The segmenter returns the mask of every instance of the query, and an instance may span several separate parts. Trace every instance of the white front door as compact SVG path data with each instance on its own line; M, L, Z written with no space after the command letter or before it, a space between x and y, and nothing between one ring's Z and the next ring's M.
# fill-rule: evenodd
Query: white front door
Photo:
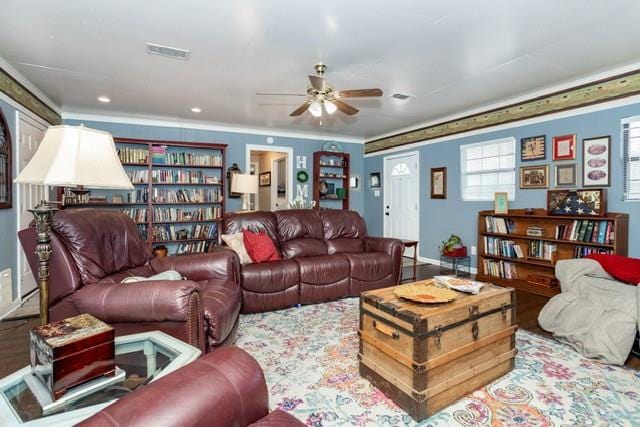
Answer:
M384 229L384 236L403 239L419 240L419 182L418 151L404 154L384 157L384 195L383 199Z
M17 150L17 167L16 176L26 166L35 153L44 136L46 127L22 113L18 112L18 130L19 140ZM27 228L33 216L28 210L34 207L42 200L47 200L48 189L42 186L22 184L17 184L17 195L16 200L18 201L17 218L17 227L18 231ZM37 284L29 266L24 251L18 243L18 278L20 298L37 288Z

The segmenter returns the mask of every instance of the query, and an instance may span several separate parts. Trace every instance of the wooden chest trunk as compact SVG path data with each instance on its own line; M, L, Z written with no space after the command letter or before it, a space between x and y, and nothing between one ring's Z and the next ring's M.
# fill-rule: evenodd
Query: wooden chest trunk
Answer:
M487 284L478 295L459 293L453 302L441 304L424 304L414 303L395 297L392 287L362 293L360 303L360 345L359 364L360 374L383 392L417 421L423 420L475 390L513 370L515 354L515 290Z
M51 393L52 399L56 400L64 394L67 389L101 376L113 376L115 372L115 355L114 328L88 314L77 316L37 327L30 331L30 356L32 369Z

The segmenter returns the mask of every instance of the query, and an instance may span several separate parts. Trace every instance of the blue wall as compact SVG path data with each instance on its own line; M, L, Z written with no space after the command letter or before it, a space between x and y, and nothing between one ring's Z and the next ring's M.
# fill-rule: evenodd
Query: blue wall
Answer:
M547 135L547 161L527 162L526 165L549 164L551 189L555 186L554 164L566 164L571 162L551 162L551 138L555 136L576 133L578 142L577 158L579 183L581 185L582 138L611 135L612 143L611 187L607 191L609 212L629 213L629 256L640 258L640 202L623 202L623 185L621 151L621 119L631 116L640 115L640 103L620 107L496 131L488 131L482 134L458 138L438 143L405 150L419 152L420 177L420 236L419 255L436 260L439 256L438 245L452 234L458 234L468 246L477 245L477 213L481 210L493 209L493 202L463 202L461 198L460 165L460 145L509 137L516 137L516 175L519 175L520 160L519 147L521 138L543 134ZM383 194L375 198L367 183L364 200L365 215L370 235L383 235ZM541 208L546 206L546 190L520 190L517 176L515 201L509 203L509 208L521 208L530 207ZM448 177L447 200L430 199L430 168L447 166ZM383 172L383 154L365 158L365 182L371 172Z
M237 162L243 172L247 171L245 148L247 144L269 146L266 142L267 136L241 133L168 127L72 120L68 120L64 123L75 125L82 123L88 127L108 131L115 137L120 137L159 140L202 142L216 142L228 144L226 155L226 168ZM302 155L307 156L307 169L311 179L313 166L313 152L321 150L323 144L329 140L319 140L274 136L273 146L284 146L293 148L294 158L294 175L296 171L295 156ZM351 174L363 175L363 145L354 143L341 143L343 149L350 154L351 164ZM364 199L363 192L351 192L350 202L351 208L360 212L364 212ZM232 211L240 209L241 199L227 199L226 211ZM311 198L312 184L313 180L309 179L309 195ZM342 207L337 202L335 208ZM294 185L294 197L296 190Z
M17 267L17 243L16 230L17 226L16 219L16 187L14 184L12 193L13 199L13 209L0 209L0 228L2 231L2 236L0 239L0 272L10 267L12 270L12 286L13 298L17 297L18 288L16 271ZM4 116L8 126L11 138L12 148L13 166L16 162L16 151L17 138L15 126L16 122L16 109L4 102L0 100L0 109ZM12 170L15 178L15 166Z

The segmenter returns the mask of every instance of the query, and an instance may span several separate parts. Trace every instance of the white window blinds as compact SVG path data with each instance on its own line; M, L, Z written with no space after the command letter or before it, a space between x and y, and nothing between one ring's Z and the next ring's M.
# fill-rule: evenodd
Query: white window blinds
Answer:
M640 200L640 116L637 116L622 120L622 129L624 172L624 200Z
M461 146L461 175L462 197L464 201L493 201L495 192L507 192L510 200L514 200L515 192L515 138L504 138L506 139L495 140Z

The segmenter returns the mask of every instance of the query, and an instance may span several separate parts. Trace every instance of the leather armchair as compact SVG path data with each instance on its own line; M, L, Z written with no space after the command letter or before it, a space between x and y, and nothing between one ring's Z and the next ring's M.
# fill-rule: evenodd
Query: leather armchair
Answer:
M305 426L304 424L285 412L278 410L268 414L268 391L262 370L256 361L247 353L237 347L224 347L204 356L188 365L129 394L78 425L84 427L112 427L180 426L184 427L201 426L232 427L258 426L269 427Z
M51 322L82 313L89 313L111 324L119 335L154 330L160 330L207 351L234 340L241 300L239 283L239 262L236 254L227 250L210 253L151 259L147 246L138 231L135 223L127 215L111 210L76 209L58 211L53 219L51 237L53 250L50 262L50 290L49 311ZM34 253L36 242L35 230L31 227L18 233L34 275L37 275L37 259ZM132 276L147 277L171 269L178 270L187 280L181 281L150 281L122 284L122 279Z

